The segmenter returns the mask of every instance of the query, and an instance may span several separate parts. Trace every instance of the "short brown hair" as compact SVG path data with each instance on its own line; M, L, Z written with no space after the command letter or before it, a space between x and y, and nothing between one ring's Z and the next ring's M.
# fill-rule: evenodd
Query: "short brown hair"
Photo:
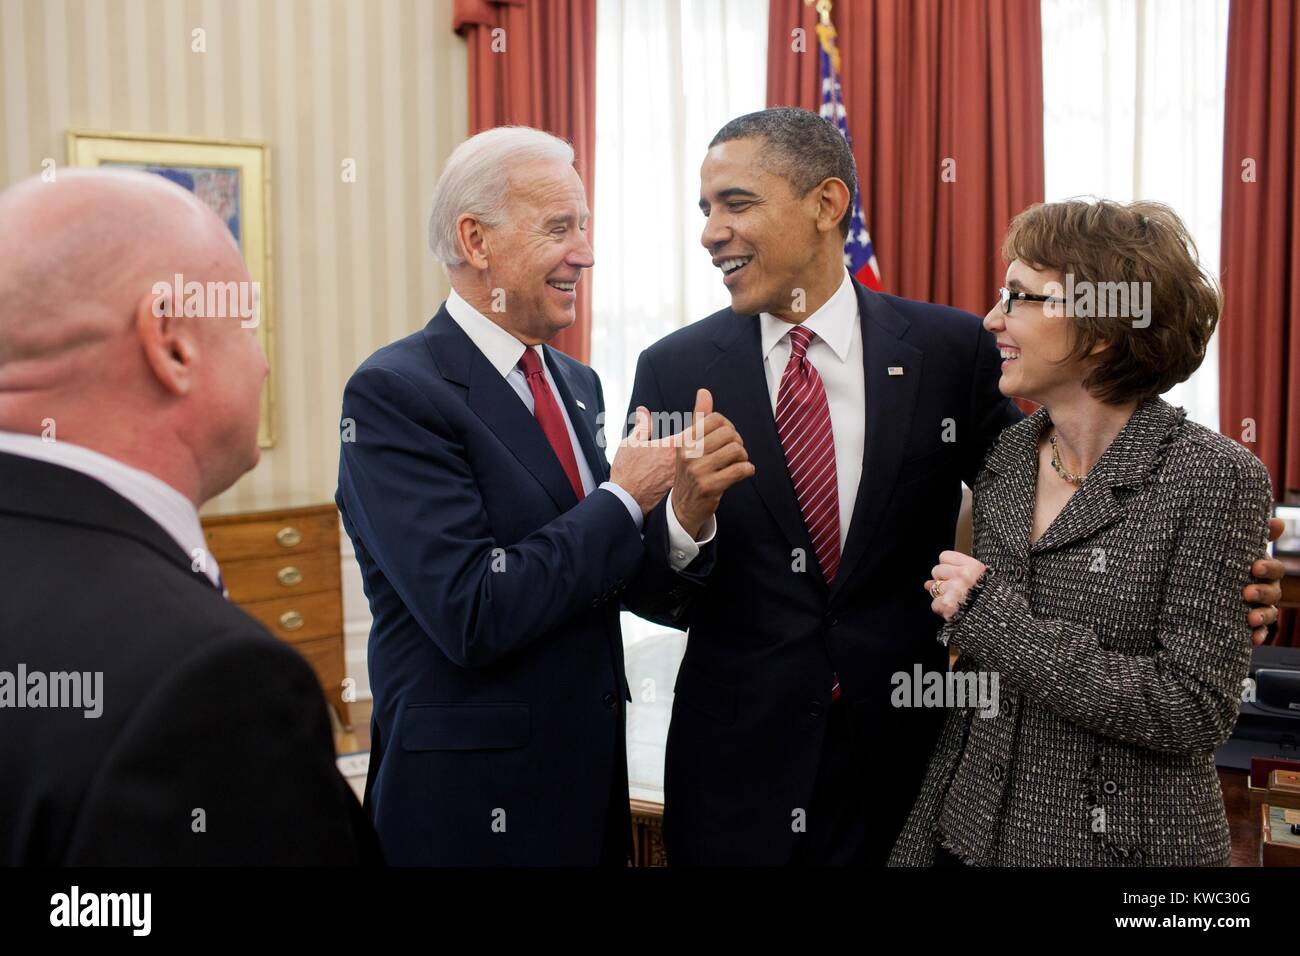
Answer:
M1007 263L1017 259L1037 270L1051 269L1074 277L1075 286L1087 281L1095 289L1111 283L1149 283L1150 326L1136 329L1128 317L1070 315L1073 343L1067 362L1085 359L1099 341L1109 343L1083 384L1097 399L1112 405L1155 396L1186 380L1200 365L1221 313L1221 295L1215 282L1199 265L1195 244L1185 224L1169 206L1145 200L1125 204L1107 200L1074 199L1030 206L1011 222L1002 250Z

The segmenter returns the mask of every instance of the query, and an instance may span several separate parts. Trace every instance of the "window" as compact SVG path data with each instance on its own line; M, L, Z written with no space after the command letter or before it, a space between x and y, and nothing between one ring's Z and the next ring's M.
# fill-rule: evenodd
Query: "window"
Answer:
M592 365L600 375L605 396L608 441L621 435L639 352L666 334L729 305L729 296L699 239L705 222L698 209L699 168L714 133L731 118L766 107L767 0L600 0L597 9L597 95L594 230ZM630 644L663 628L625 613L623 622L625 643Z
M1218 277L1228 0L1042 0L1046 200L1051 201L1089 194L1126 202L1140 198L1167 203L1185 220L1196 240L1200 261L1212 277ZM1203 364L1190 380L1164 395L1171 404L1185 406L1191 419L1218 431L1218 360L1216 335Z

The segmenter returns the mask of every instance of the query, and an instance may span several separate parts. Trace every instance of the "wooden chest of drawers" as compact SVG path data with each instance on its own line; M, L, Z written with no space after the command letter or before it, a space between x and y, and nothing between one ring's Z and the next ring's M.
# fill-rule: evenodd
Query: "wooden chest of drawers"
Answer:
M209 550L217 560L230 599L263 624L276 637L294 646L308 660L318 677L328 703L335 710L344 729L351 729L349 707L344 697L345 659L338 520L336 506L328 505L204 518L203 523Z

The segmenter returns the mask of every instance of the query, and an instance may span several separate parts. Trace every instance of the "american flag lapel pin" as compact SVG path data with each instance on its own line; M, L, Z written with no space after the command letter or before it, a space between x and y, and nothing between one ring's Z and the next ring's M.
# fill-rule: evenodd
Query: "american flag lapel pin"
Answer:
M889 366L887 370L888 376L902 376L904 373L904 368L901 366Z

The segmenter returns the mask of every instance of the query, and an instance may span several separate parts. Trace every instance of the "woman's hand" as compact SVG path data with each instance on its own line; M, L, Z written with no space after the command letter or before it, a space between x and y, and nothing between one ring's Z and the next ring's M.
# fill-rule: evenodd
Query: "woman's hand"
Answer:
M948 550L941 553L938 564L931 570L932 578L924 583L932 598L931 609L947 621L951 620L965 601L970 591L986 570L986 566L975 558L955 551Z

